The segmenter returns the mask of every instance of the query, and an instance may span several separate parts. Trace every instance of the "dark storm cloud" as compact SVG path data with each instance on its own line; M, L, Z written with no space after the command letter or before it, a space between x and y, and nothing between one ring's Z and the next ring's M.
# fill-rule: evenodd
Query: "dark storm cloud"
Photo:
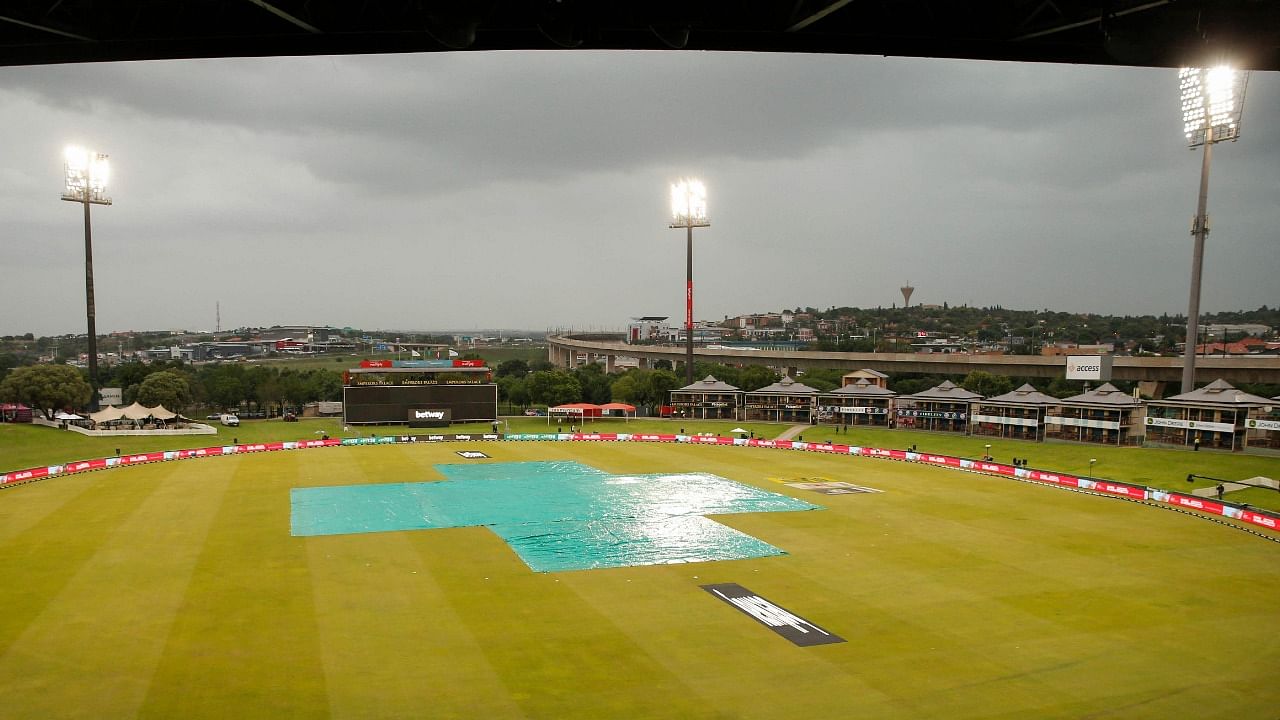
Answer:
M666 164L695 154L761 159L792 157L852 136L940 127L967 127L979 142L987 136L1078 127L1077 118L1090 117L1090 132L1108 134L1151 118L1138 118L1151 98L1167 99L1167 86L1149 81L1136 98L1132 89L1098 82L1106 68L1066 74L1046 67L1009 65L994 73L990 63L923 61L868 62L844 57L752 54L641 53L619 64L611 53L496 53L358 58L193 61L26 69L14 84L51 105L76 112L111 104L141 116L226 126L288 138L279 152L299 157L322 178L387 191L419 180L434 188L502 178L548 178L585 170Z
M56 201L61 144L78 140L113 153L115 207L94 211L100 227L99 327L211 326L215 301L231 324L311 322L386 327L617 325L633 314L681 314L683 238L665 227L665 183L682 174L701 174L710 184L713 227L698 233L695 261L699 318L804 305L888 305L910 279L918 300L1118 312L1176 312L1183 308L1199 157L1181 148L1174 72L1162 70L761 54L568 52L220 60L0 69L0 207L7 235L0 259L33 286L82 282L75 207ZM1280 181L1280 88L1273 75L1254 74L1242 141L1216 150L1210 207L1215 217L1205 294L1207 310L1273 304ZM76 328L84 313L70 293L63 302L4 317L4 331ZM158 305L138 300L137 282L155 278L191 283L195 290ZM11 285L0 290L7 307L28 291Z

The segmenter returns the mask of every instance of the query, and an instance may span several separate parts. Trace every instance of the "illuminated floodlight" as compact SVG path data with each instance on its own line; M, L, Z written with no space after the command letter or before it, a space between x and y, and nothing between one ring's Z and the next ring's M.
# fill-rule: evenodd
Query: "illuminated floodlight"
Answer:
M1184 132L1191 147L1228 140L1234 141L1238 139L1248 76L1248 71L1238 71L1228 66L1218 66L1211 68L1182 68L1179 73L1179 81Z
M80 147L68 146L64 153L65 186L62 199L70 201L109 205L112 201L105 195L110 173L107 154L92 152Z
M685 322L686 344L686 380L688 385L694 384L694 349L693 292L693 228L698 227L709 227L710 223L707 214L707 193L705 184L700 179L684 178L671 185L671 201L672 221L669 227L686 229L687 237L686 315Z
M672 220L671 227L706 227L710 225L707 213L707 193L705 184L701 181L696 179L682 179L671 185L671 198Z
M1194 344L1199 335L1199 312L1205 240L1209 231L1207 203L1211 151L1214 144L1226 140L1236 141L1239 136L1248 72L1234 70L1226 65L1209 68L1182 68L1179 73L1179 81L1184 131L1191 149L1203 145L1203 154L1197 212L1192 222L1193 253L1182 378L1182 394L1195 390L1195 357Z
M84 221L86 307L89 382L93 391L90 398L90 410L98 408L97 339L96 330L96 307L94 290L91 218L91 205L111 205L111 199L105 195L109 177L108 155L69 145L64 151L64 189L60 199L82 204Z

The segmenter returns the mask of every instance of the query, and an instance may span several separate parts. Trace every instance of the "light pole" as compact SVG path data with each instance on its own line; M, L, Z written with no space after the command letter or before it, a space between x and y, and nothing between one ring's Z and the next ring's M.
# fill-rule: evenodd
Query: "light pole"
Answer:
M1181 392L1185 394L1194 390L1195 354L1194 344L1198 337L1199 310L1205 238L1208 234L1207 197L1212 144L1226 140L1237 141L1248 75L1248 71L1237 71L1225 65L1212 68L1182 68L1179 74L1184 129L1190 148L1203 145L1203 153L1197 212L1192 225L1194 244Z
M671 228L686 228L687 234L686 334L686 380L689 385L694 384L693 347L694 322L693 317L693 276L692 272L693 254L693 228L711 226L707 214L707 201L705 185L699 180L693 179L683 179L671 185L671 201L672 217Z
M82 203L84 216L86 298L89 380L93 393L90 400L91 410L98 407L96 320L93 275L90 206L94 204L109 205L113 202L105 193L109 174L108 155L75 147L67 147L64 154L65 187L62 196L62 200Z

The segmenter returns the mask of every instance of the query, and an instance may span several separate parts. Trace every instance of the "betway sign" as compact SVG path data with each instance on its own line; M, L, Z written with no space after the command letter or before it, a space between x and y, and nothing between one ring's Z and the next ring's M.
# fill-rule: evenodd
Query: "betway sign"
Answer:
M446 408L444 409L424 408L409 408L407 415L408 423L410 427L428 427L445 426L449 425L451 418L451 410Z

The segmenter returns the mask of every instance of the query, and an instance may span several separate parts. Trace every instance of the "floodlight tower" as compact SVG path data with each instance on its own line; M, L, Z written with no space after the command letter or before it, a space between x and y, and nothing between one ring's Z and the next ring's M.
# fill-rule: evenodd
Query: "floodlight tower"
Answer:
M694 324L693 315L693 281L692 268L693 228L711 226L707 214L707 195L705 185L698 179L683 179L671 185L671 201L672 217L671 228L685 228L687 232L687 274L686 297L686 380L689 385L694 384L693 345Z
M98 405L97 393L98 389L97 364L96 319L93 276L90 206L94 204L109 205L113 202L105 193L109 175L108 155L73 146L66 148L64 155L65 185L61 200L83 203L84 220L86 299L89 381L93 391L90 401L90 407L96 409Z
M1238 140L1248 72L1235 70L1225 65L1212 68L1182 68L1179 74L1184 131L1191 149L1203 144L1203 154L1197 213L1193 220L1192 229L1194 245L1181 393L1194 391L1195 359L1195 343L1198 337L1199 310L1205 238L1208 234L1207 197L1212 144L1227 140Z

